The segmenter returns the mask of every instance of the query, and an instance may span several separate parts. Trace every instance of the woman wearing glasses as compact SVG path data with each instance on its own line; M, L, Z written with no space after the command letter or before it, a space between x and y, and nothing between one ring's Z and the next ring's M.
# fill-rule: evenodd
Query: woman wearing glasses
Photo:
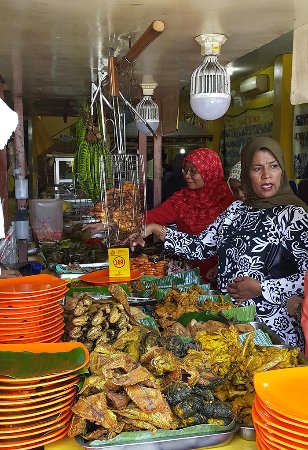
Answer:
M217 216L229 206L235 200L227 184L224 180L222 164L219 156L214 150L207 148L200 148L192 151L182 160L182 171L187 186L175 193L159 206L146 212L144 219L146 224L155 223L165 226L175 224L179 231L191 234L198 235L210 224L215 220ZM200 260L192 262L193 267L200 267L200 273L206 281L210 281L206 276L208 272L217 262L216 257L201 261ZM88 224L83 227L84 230L89 229L93 234L101 230L101 224Z
M155 223L165 226L175 224L178 230L187 233L197 235L216 219L216 217L230 205L235 200L225 180L221 161L219 156L214 150L207 148L200 148L192 151L183 159L182 166L182 172L187 186L175 193L159 206L147 212L145 216L145 224ZM200 268L201 276L207 281L212 281L207 276L210 269L217 264L217 258L215 257L201 261L193 261L191 266Z

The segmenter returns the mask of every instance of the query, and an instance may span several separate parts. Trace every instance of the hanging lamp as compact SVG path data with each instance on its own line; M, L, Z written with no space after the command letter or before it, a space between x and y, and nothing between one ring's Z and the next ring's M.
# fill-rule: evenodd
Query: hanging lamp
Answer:
M205 120L214 120L224 115L228 109L231 101L230 84L230 78L225 67L223 67L218 61L216 56L220 54L221 46L228 38L222 34L201 34L194 39L201 45L201 54L206 57L203 62L193 73L191 77L190 102L193 112L199 117Z
M155 133L159 125L159 109L157 104L153 101L152 97L154 90L157 86L156 82L155 83L141 84L143 92L143 99L137 104L136 109L137 113L145 120ZM136 126L139 132L146 134L150 134L150 131L144 122L136 114L135 116Z

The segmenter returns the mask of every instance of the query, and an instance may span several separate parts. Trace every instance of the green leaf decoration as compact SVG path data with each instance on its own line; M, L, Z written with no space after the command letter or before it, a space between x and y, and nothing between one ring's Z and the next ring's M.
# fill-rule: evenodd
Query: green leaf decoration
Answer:
M197 321L201 322L205 322L209 320L213 320L228 324L228 319L223 317L222 315L218 315L213 312L209 310L204 310L206 311L196 312L190 312L182 314L177 320L177 322L178 322L184 326L187 326L190 321L194 319Z
M84 286L86 287L71 287L67 293L66 294L67 297L71 297L74 292L81 293L87 293L85 292L95 293L101 295L110 295L109 291L108 286L98 286L88 287ZM130 295L130 290L128 285L126 284L120 284L120 285L127 294Z
M145 316L145 317L138 319L137 322L141 323L141 324L150 328L154 330L158 330L158 325L154 318L150 316Z
M219 432L223 432L232 431L235 427L235 419L228 426L222 426L210 424L204 424L187 427L175 430L166 430L158 429L154 431L151 431L122 432L112 439L104 441L97 440L93 441L88 444L95 449L97 447L107 447L115 445L131 444L138 442L148 442L153 443L161 441L165 439L177 439L186 437L203 436L207 434L213 434ZM162 449L163 447L163 441L162 443Z
M222 313L226 318L231 319L236 318L239 323L245 323L254 321L256 313L256 306L254 305L250 305L248 306L238 307L227 310L222 311Z
M73 372L79 369L85 364L86 356L83 348L79 347L66 352L48 353L32 353L27 351L21 352L0 351L0 375L16 378L35 378L58 373Z
M175 284L176 286L180 285L181 286L189 284L200 284L200 270L198 268L187 271L179 272L179 273L162 277L157 277L143 276L138 280L144 284L145 289L149 289L154 286L161 289L172 288Z

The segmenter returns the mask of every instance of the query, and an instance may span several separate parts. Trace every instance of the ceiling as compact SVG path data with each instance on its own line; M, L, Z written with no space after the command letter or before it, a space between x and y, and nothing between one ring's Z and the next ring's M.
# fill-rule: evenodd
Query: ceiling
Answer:
M275 56L292 51L292 30L308 22L308 2L304 0L218 0L214 2L207 0L6 0L1 0L0 35L0 73L10 93L23 97L26 114L76 115L80 101L89 94L91 81L96 81L98 69L104 69L110 50L120 59L155 19L165 22L165 31L143 51L136 61L133 71L126 75L126 81L132 77L133 84L156 82L155 96L162 97L184 86L189 86L191 73L202 61L201 50L194 37L204 33L224 33L228 39L222 47L220 62L233 65L233 76L245 75L272 63Z

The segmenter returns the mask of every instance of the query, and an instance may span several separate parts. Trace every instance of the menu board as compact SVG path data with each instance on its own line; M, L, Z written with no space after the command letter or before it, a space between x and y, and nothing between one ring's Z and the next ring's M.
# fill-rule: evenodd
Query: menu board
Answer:
M240 160L241 151L248 140L261 135L272 137L273 110L272 106L260 109L250 109L235 117L225 116L221 139L221 150L222 158L226 174L228 173L234 164Z

